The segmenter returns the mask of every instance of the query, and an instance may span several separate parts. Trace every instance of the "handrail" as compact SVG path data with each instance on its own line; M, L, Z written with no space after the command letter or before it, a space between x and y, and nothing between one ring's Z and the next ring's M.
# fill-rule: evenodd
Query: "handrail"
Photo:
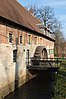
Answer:
M62 62L62 59L61 61L62 58L41 58L31 57L26 59L28 60L27 63L28 67L32 62L40 62L38 63L42 62L46 62L45 63L47 62L49 63L53 63L57 64L58 67L58 64Z

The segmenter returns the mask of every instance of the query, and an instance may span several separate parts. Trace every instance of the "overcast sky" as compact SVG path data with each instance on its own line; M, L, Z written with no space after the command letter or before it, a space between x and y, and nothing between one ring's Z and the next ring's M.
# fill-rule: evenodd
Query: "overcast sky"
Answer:
M47 5L55 9L54 10L54 12L57 19L58 17L59 22L60 20L62 25L62 30L65 36L66 39L66 0L18 0L24 7L36 4L36 6L39 6L37 7L42 6L47 6Z

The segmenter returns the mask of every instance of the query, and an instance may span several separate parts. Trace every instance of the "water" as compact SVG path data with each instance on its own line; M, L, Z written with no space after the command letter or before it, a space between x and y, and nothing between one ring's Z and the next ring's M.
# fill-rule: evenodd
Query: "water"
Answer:
M52 78L52 73L46 72L42 72L44 73L40 72L37 76L30 80L19 88L14 94L14 92L4 98L5 99L51 99L51 91L52 87L51 89L53 81Z

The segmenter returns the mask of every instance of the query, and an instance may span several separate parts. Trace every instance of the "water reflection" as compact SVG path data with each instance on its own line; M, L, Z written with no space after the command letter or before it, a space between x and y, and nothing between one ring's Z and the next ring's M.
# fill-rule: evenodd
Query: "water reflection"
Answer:
M51 99L51 87L53 80L52 82L52 77L50 75L52 74L50 73L46 72L48 73L41 73L39 74L35 77L23 85L18 89L19 90L15 92L17 93L12 93L3 99Z

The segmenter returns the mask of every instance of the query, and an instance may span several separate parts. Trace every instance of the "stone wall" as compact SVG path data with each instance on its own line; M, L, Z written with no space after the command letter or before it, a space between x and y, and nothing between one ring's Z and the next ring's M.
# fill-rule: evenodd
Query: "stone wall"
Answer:
M17 75L15 75L17 71L18 75L17 73L19 80L19 86L20 86L24 83L26 82L26 69L27 71L26 66L27 64L26 61L27 63L26 58L27 49L30 49L30 56L32 56L32 58L36 47L37 46L29 46L28 48L28 45L24 46L22 46L18 45L17 59L17 64L16 63L16 62L13 62L13 50L17 49L16 48L16 46L14 45L4 44L0 44L0 94L1 96L5 96L5 95L10 93L10 92L14 90L15 84L15 76ZM18 65L18 68L17 66L15 65Z

